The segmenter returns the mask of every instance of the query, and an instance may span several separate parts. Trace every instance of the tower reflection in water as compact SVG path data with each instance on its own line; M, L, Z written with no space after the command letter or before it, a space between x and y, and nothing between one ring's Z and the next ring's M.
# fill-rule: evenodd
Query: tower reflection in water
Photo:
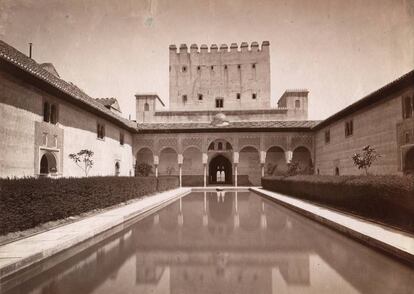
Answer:
M20 279L21 284L14 287L6 284L5 293L195 293L403 293L409 293L414 287L414 274L413 270L395 261L303 217L247 191L215 191L211 192L194 192L131 226L59 265L28 280Z

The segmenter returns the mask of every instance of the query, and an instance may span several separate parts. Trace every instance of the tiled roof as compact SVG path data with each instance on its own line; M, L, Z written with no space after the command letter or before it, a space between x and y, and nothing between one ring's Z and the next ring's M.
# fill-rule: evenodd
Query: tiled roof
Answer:
M318 130L328 125L349 115L363 108L378 102L384 99L390 98L393 94L402 89L406 87L414 85L414 69L393 81L378 89L357 101L322 121L314 127L314 130Z
M115 114L109 110L103 105L93 99L72 83L67 82L49 72L32 59L6 43L0 40L0 58L36 78L45 82L64 93L65 93L75 101L83 104L88 107L92 108L97 113L103 117L131 130L136 128L136 123L123 118Z
M287 129L285 130L293 129L298 130L303 129L304 131L309 130L321 121L303 121L249 121L229 122L228 124L220 126L214 125L210 123L205 122L205 123L198 122L194 123L139 123L137 127L139 131L145 132L158 131L169 131L192 130L213 130L217 131L224 130L235 130L270 129Z
M102 104L108 108L112 107L114 109L120 112L121 112L118 102L116 98L110 97L112 98L96 98L96 101Z

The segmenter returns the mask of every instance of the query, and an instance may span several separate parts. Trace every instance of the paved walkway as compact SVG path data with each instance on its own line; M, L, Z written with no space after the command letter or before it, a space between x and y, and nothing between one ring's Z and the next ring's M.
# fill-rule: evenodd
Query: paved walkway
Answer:
M269 198L273 199L281 204L301 213L312 219L316 220L359 240L368 244L386 251L391 254L408 261L414 264L414 236L397 230L364 220L360 218L322 207L294 198L281 194L269 191L262 188L251 188L251 190Z
M139 215L147 212L172 201L190 192L191 188L179 188L172 190L160 193L126 205L109 210L103 213L91 216L73 223L55 228L15 242L0 246L0 278L4 277L13 273L34 263L42 260L80 243Z

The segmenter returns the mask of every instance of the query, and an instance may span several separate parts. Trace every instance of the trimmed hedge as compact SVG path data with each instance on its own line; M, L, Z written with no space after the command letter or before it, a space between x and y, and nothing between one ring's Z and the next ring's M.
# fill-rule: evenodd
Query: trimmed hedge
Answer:
M414 177L386 176L337 176L299 175L301 176L283 177L268 177L262 178L262 185L264 189L270 190L313 202L345 212L357 215L367 219L414 233Z
M90 177L88 178L66 178L54 179L46 178L0 179L0 235L15 231L28 229L43 223L81 214L92 210L105 208L132 199L155 193L158 185L158 192L178 187L178 177L163 177L158 180L154 177Z

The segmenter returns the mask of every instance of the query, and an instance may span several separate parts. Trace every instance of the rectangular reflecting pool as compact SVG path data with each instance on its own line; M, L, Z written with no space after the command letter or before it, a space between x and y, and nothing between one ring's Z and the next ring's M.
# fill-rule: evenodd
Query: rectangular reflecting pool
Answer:
M36 265L3 281L0 293L66 293L70 294L97 293L170 293L174 294L201 293L247 293L265 294L270 293L399 293L414 293L414 269L285 208L252 192L231 190L218 192L212 191L193 192L156 212L123 228L107 232L106 237L90 247L80 249L71 257L60 262L53 261L57 256L45 262L55 264L50 268Z

